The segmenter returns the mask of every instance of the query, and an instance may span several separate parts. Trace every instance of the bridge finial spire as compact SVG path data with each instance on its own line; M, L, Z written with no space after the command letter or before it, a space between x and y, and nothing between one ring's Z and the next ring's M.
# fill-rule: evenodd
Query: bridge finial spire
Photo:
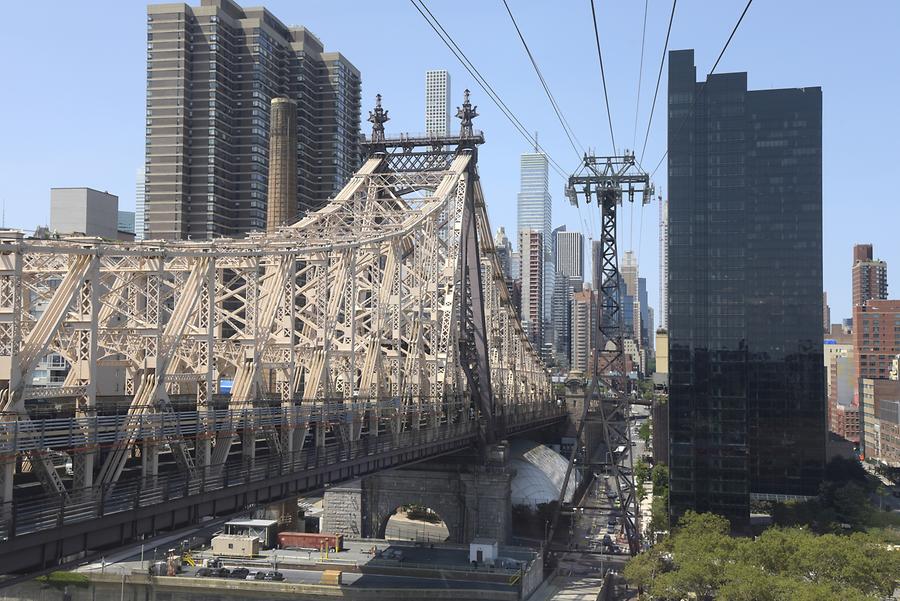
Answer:
M462 107L458 107L456 118L457 116L461 121L460 138L469 138L474 136L473 119L478 116L477 110L477 106L473 106L470 102L470 92L467 88L464 92L464 100Z
M383 109L381 103L382 97L380 93L376 95L376 105L373 111L369 111L368 121L372 123L372 142L385 142L384 125L389 119L388 111Z

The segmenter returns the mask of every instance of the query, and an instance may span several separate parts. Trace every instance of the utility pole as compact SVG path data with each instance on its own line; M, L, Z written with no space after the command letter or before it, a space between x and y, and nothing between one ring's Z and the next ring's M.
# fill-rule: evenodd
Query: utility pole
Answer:
M641 549L640 534L637 524L637 497L634 480L631 435L628 421L630 416L630 394L624 358L624 316L621 305L621 279L618 268L616 231L617 209L624 201L633 202L637 196L641 204L648 204L653 194L653 188L646 173L636 165L634 154L627 152L623 155L601 157L586 155L575 174L569 178L565 194L576 207L581 196L586 204L595 201L601 215L601 279L596 319L598 327L593 343L589 385L586 390L574 448L563 483L564 492L573 468L575 452L582 443L585 424L590 420L600 422L608 459L607 463L614 480L618 506L622 514L623 524L631 555L636 555ZM624 452L614 453L618 446L624 446Z

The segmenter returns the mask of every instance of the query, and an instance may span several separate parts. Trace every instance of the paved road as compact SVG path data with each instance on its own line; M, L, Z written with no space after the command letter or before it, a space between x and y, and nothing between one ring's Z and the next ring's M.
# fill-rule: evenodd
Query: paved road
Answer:
M432 542L441 542L446 541L449 537L449 532L444 522L433 523L417 520L410 519L404 514L397 513L388 520L385 532L385 538L391 540L406 540Z
M615 484L610 477L600 472L588 489L581 507L575 510L572 535L573 550L560 554L558 560L558 575L543 588L537 599L541 601L594 601L600 589L603 574L609 569L620 573L628 559L627 542L624 536L621 520L613 516L607 492L615 492ZM631 422L633 446L625 451L636 460L645 453L645 444L638 438L636 430L648 416L649 408L635 405ZM636 598L636 592L628 589L620 578L615 580L613 598L617 600L628 600ZM618 554L601 553L603 539L607 534L615 541L622 552ZM609 529L610 521L615 521L615 528Z

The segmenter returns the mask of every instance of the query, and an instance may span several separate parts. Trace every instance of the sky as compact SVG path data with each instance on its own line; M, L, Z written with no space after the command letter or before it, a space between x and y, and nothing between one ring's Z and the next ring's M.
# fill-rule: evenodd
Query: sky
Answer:
M146 3L136 0L46 0L38 3L7 3L3 9L6 26L0 40L0 80L5 83L0 99L0 198L5 226L30 230L49 221L49 188L85 185L119 195L121 210L133 209L136 173L143 165L146 56ZM850 315L850 269L853 243L873 243L876 256L889 262L890 296L900 298L900 200L894 178L900 137L900 54L895 43L900 27L900 1L880 0L852 4L833 0L754 1L716 72L747 71L750 89L815 86L823 87L823 127L824 281L834 322ZM364 116L380 92L391 115L387 133L424 131L424 72L441 67L450 70L454 108L462 102L462 89L470 88L487 141L479 153L479 167L492 227L515 233L520 154L532 149L449 52L408 0L384 0L374 3L351 0L267 0L263 4L287 25L305 25L325 43L326 49L340 51L362 71ZM507 0L556 100L583 145L604 156L612 151L588 0ZM541 88L501 0L463 3L447 0L425 0L432 11L513 112L566 171L573 171L579 163ZM667 0L649 0L642 70L641 65L643 2L595 0L617 151L642 146L672 3ZM699 78L708 73L745 4L744 0L682 0L677 4L669 49L693 48ZM637 252L642 276L647 278L651 306L658 307L658 207L654 204L620 211L619 249ZM599 221L594 204L580 213L563 198L564 179L551 171L554 225L596 236ZM666 75L665 69L643 163L651 171L666 150ZM654 176L657 191L666 194L665 165Z

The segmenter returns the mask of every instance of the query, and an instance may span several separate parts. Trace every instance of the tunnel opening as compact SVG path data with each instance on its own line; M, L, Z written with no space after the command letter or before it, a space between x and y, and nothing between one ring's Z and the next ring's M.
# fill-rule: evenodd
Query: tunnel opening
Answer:
M437 512L423 505L416 504L400 505L387 519L383 533L383 538L387 540L411 541L431 543L446 542L451 536L447 525Z

